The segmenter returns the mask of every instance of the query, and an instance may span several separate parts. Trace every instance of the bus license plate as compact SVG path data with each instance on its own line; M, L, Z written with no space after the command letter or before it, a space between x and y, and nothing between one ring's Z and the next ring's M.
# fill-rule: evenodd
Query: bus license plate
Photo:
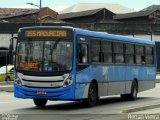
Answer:
M37 91L37 95L46 95L48 93L45 91Z

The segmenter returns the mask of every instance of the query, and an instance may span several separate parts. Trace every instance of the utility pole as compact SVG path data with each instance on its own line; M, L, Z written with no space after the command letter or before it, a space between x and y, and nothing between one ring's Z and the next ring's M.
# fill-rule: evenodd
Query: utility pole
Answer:
M42 5L42 0L40 0L39 3L39 5L37 5L33 3L25 3L27 4L35 6L39 8L39 11L41 11ZM39 24L40 22L40 26L42 26L41 18L40 16Z
M8 68L7 70L8 64L8 60L7 62L8 58L7 60L8 56L8 51L4 52L6 53L6 77L5 78L6 82L10 82L8 80Z
M39 8L41 12L42 5L42 1L40 0L40 3ZM42 26L41 17L40 15L40 26Z

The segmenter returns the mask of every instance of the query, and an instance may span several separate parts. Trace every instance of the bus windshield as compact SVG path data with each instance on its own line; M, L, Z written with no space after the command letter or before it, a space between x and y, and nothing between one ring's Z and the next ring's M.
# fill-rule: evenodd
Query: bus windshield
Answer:
M17 70L31 71L44 72L50 72L67 71L72 69L72 64L73 48L73 44L71 41L61 40L62 39L59 39L55 40L42 40L20 41L17 45L17 58L16 62Z

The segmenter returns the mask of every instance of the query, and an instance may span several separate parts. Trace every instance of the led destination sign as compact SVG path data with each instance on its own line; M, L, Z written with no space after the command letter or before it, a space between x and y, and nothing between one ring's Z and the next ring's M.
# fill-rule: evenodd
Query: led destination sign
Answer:
M27 30L29 31L25 31L25 36L28 37L67 37L67 32L64 30L37 30L39 31L33 30Z

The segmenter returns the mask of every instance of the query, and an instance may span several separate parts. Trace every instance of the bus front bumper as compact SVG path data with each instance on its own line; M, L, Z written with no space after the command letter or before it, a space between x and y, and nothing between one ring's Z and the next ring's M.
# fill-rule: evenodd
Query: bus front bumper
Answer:
M66 87L50 88L33 88L24 86L20 86L15 83L14 84L14 96L17 98L31 98L29 99L38 98L54 99L67 100L73 100L74 98L74 94L73 90L74 91L71 86Z

